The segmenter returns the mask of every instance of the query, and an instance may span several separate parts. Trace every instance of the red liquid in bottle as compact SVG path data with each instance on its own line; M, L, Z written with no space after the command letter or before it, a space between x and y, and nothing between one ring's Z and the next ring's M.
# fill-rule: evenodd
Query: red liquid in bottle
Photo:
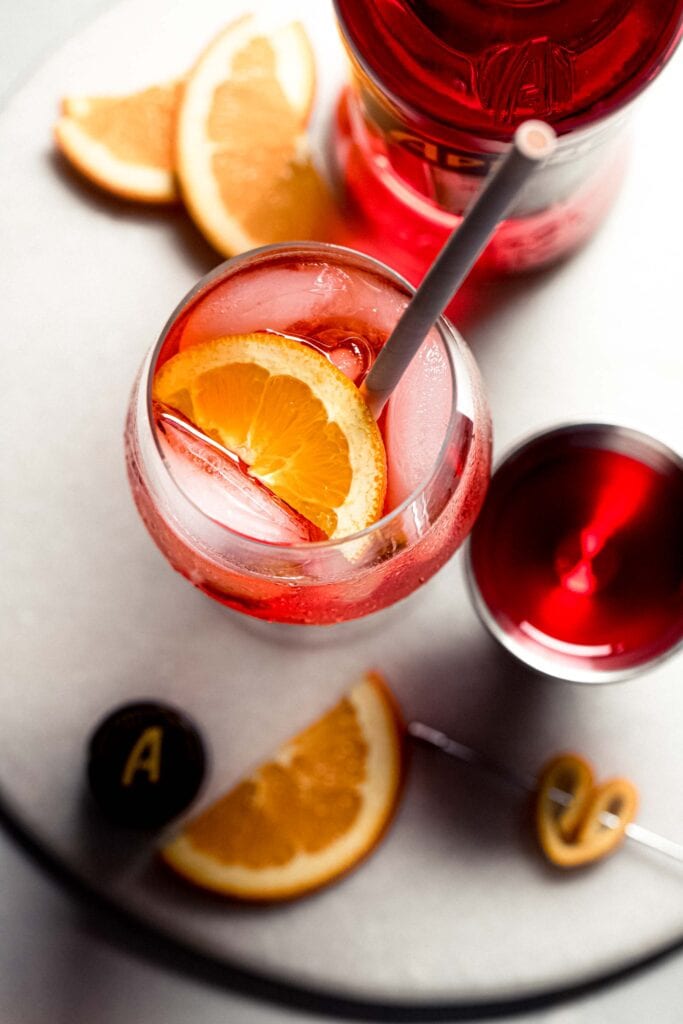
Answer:
M519 123L532 116L552 122L562 137L559 150L494 238L483 260L496 270L524 270L550 262L570 252L591 234L611 203L623 166L624 148L619 110L657 74L681 37L682 0L337 0L337 9L353 68L353 87L342 99L338 121L338 154L349 198L360 219L357 242L365 235L367 248L391 247L391 259L413 278L419 277L451 231Z
M683 639L683 467L659 458L643 461L623 452L596 447L590 434L558 432L537 441L504 464L494 477L485 506L472 535L470 557L479 595L499 637L502 632L518 655L549 672L575 677L567 667L582 662L593 672L627 672L657 657Z

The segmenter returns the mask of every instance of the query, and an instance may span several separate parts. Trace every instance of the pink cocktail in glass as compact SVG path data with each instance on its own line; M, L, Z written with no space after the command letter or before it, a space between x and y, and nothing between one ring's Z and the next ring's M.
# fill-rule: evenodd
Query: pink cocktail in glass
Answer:
M327 541L256 486L199 435L159 415L150 395L155 373L180 349L227 335L272 330L319 350L359 387L411 295L410 286L382 264L350 250L313 243L297 243L263 248L225 263L201 281L178 306L144 364L132 394L126 430L126 452L129 477L136 504L151 535L172 566L204 592L228 606L260 618L289 623L331 623L363 616L385 607L413 592L444 564L468 534L483 501L490 471L490 421L477 370L469 350L445 318L429 335L388 404L379 424L388 456L387 498L382 518L358 534Z

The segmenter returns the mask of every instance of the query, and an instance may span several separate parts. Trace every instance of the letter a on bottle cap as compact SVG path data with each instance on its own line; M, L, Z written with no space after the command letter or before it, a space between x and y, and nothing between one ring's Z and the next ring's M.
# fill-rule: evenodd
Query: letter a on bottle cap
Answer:
M88 758L88 778L92 794L104 813L119 824L140 828L154 828L165 824L184 810L196 796L205 773L205 755L203 742L194 724L178 710L161 703L146 702L125 705L111 713L99 724L90 742Z

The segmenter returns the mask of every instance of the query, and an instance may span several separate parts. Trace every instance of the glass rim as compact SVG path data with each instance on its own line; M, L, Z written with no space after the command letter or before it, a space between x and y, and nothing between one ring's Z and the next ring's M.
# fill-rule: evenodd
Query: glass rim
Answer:
M223 261L199 279L174 308L143 364L143 378L140 385L145 391L145 427L152 436L155 448L167 477L178 492L202 518L245 547L286 557L303 552L337 550L373 537L398 520L408 509L419 501L439 476L461 420L458 400L467 382L459 379L454 352L464 341L453 324L442 313L433 329L437 330L445 351L452 381L452 404L444 438L429 475L397 506L362 530L334 539L281 544L252 538L221 523L206 514L177 482L162 451L154 421L152 395L154 373L161 350L175 321L194 299L231 270L237 271L255 260L279 253L334 253L365 263L364 269L378 273L403 289L409 297L417 290L402 275L377 259L352 248L332 243L311 241L275 242L252 249Z

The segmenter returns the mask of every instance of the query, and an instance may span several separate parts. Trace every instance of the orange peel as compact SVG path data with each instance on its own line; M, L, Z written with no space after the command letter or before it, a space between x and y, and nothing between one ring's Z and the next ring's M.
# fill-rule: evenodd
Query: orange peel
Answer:
M638 795L635 786L626 778L613 778L596 786L592 768L584 758L571 752L554 757L545 767L540 775L535 812L537 833L541 847L547 858L555 865L565 868L578 867L601 859L613 851L623 840L628 823L634 819L638 804ZM566 806L554 799L553 791L569 794L570 800ZM604 814L612 815L612 828L601 819Z

